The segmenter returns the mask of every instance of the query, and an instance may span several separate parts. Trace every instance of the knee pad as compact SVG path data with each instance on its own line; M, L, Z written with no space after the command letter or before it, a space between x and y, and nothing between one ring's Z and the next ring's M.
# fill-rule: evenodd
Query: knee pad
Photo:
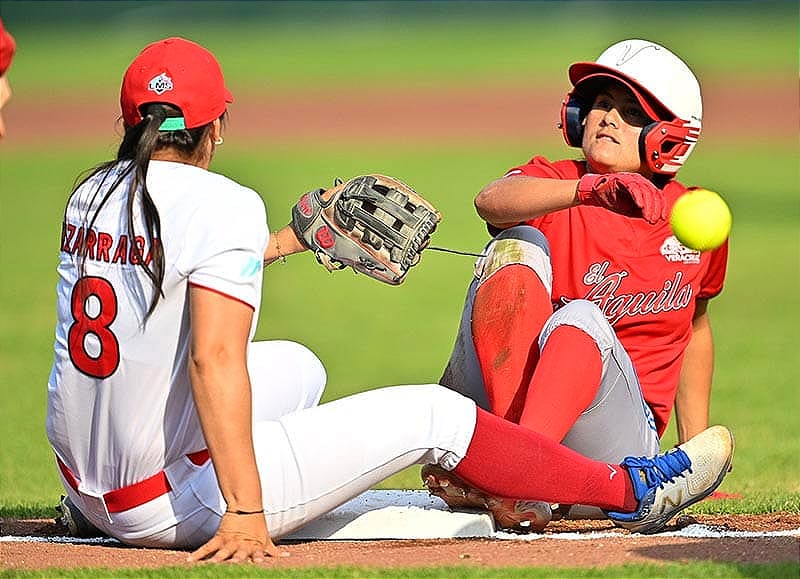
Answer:
M482 284L503 267L510 265L524 265L533 270L541 280L548 293L552 293L552 270L549 246L546 238L538 229L525 225L505 229L488 243L484 251L484 256L478 259L475 266L475 276L478 280L478 285Z

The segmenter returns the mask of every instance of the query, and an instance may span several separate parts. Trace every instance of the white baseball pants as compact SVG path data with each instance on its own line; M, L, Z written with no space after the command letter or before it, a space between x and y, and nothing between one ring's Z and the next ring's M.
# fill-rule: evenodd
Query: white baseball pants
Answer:
M264 342L252 344L250 366L253 389L254 441L269 531L276 540L360 494L382 480L415 463L438 463L448 469L454 468L465 455L475 429L476 409L474 402L438 385L400 386L377 389L317 406L325 384L325 370L315 355L301 345L288 342ZM196 548L214 536L225 509L211 461L198 467L186 458L164 469L173 491L137 507L109 515L100 501L66 488L75 504L96 527L126 543L138 546L173 548Z

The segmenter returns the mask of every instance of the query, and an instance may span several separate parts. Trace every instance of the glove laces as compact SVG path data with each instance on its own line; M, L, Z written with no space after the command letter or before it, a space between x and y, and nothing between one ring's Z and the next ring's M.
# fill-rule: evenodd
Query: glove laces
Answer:
M684 477L686 472L692 473L691 465L691 461L686 453L680 449L676 449L668 453L650 458L643 457L639 458L628 457L622 464L629 468L638 468L644 475L646 484L649 489L655 486L663 490L664 484L673 482L676 477Z

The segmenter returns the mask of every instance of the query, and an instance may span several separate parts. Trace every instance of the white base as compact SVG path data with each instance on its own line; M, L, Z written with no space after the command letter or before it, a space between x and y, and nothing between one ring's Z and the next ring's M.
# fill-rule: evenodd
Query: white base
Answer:
M451 512L441 499L430 496L426 490L369 490L281 539L290 540L354 540L377 539L435 539L465 537L490 537L496 532L491 514L480 512Z

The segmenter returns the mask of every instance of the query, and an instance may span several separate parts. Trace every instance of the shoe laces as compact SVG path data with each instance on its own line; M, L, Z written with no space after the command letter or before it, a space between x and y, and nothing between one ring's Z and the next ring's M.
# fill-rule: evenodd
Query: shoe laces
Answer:
M663 489L664 484L673 482L676 477L684 477L686 472L692 473L691 461L686 453L678 448L666 453L650 458L642 457L638 458L630 457L624 460L623 465L629 468L638 468L639 472L644 474L646 484L648 489L657 486L659 489Z

